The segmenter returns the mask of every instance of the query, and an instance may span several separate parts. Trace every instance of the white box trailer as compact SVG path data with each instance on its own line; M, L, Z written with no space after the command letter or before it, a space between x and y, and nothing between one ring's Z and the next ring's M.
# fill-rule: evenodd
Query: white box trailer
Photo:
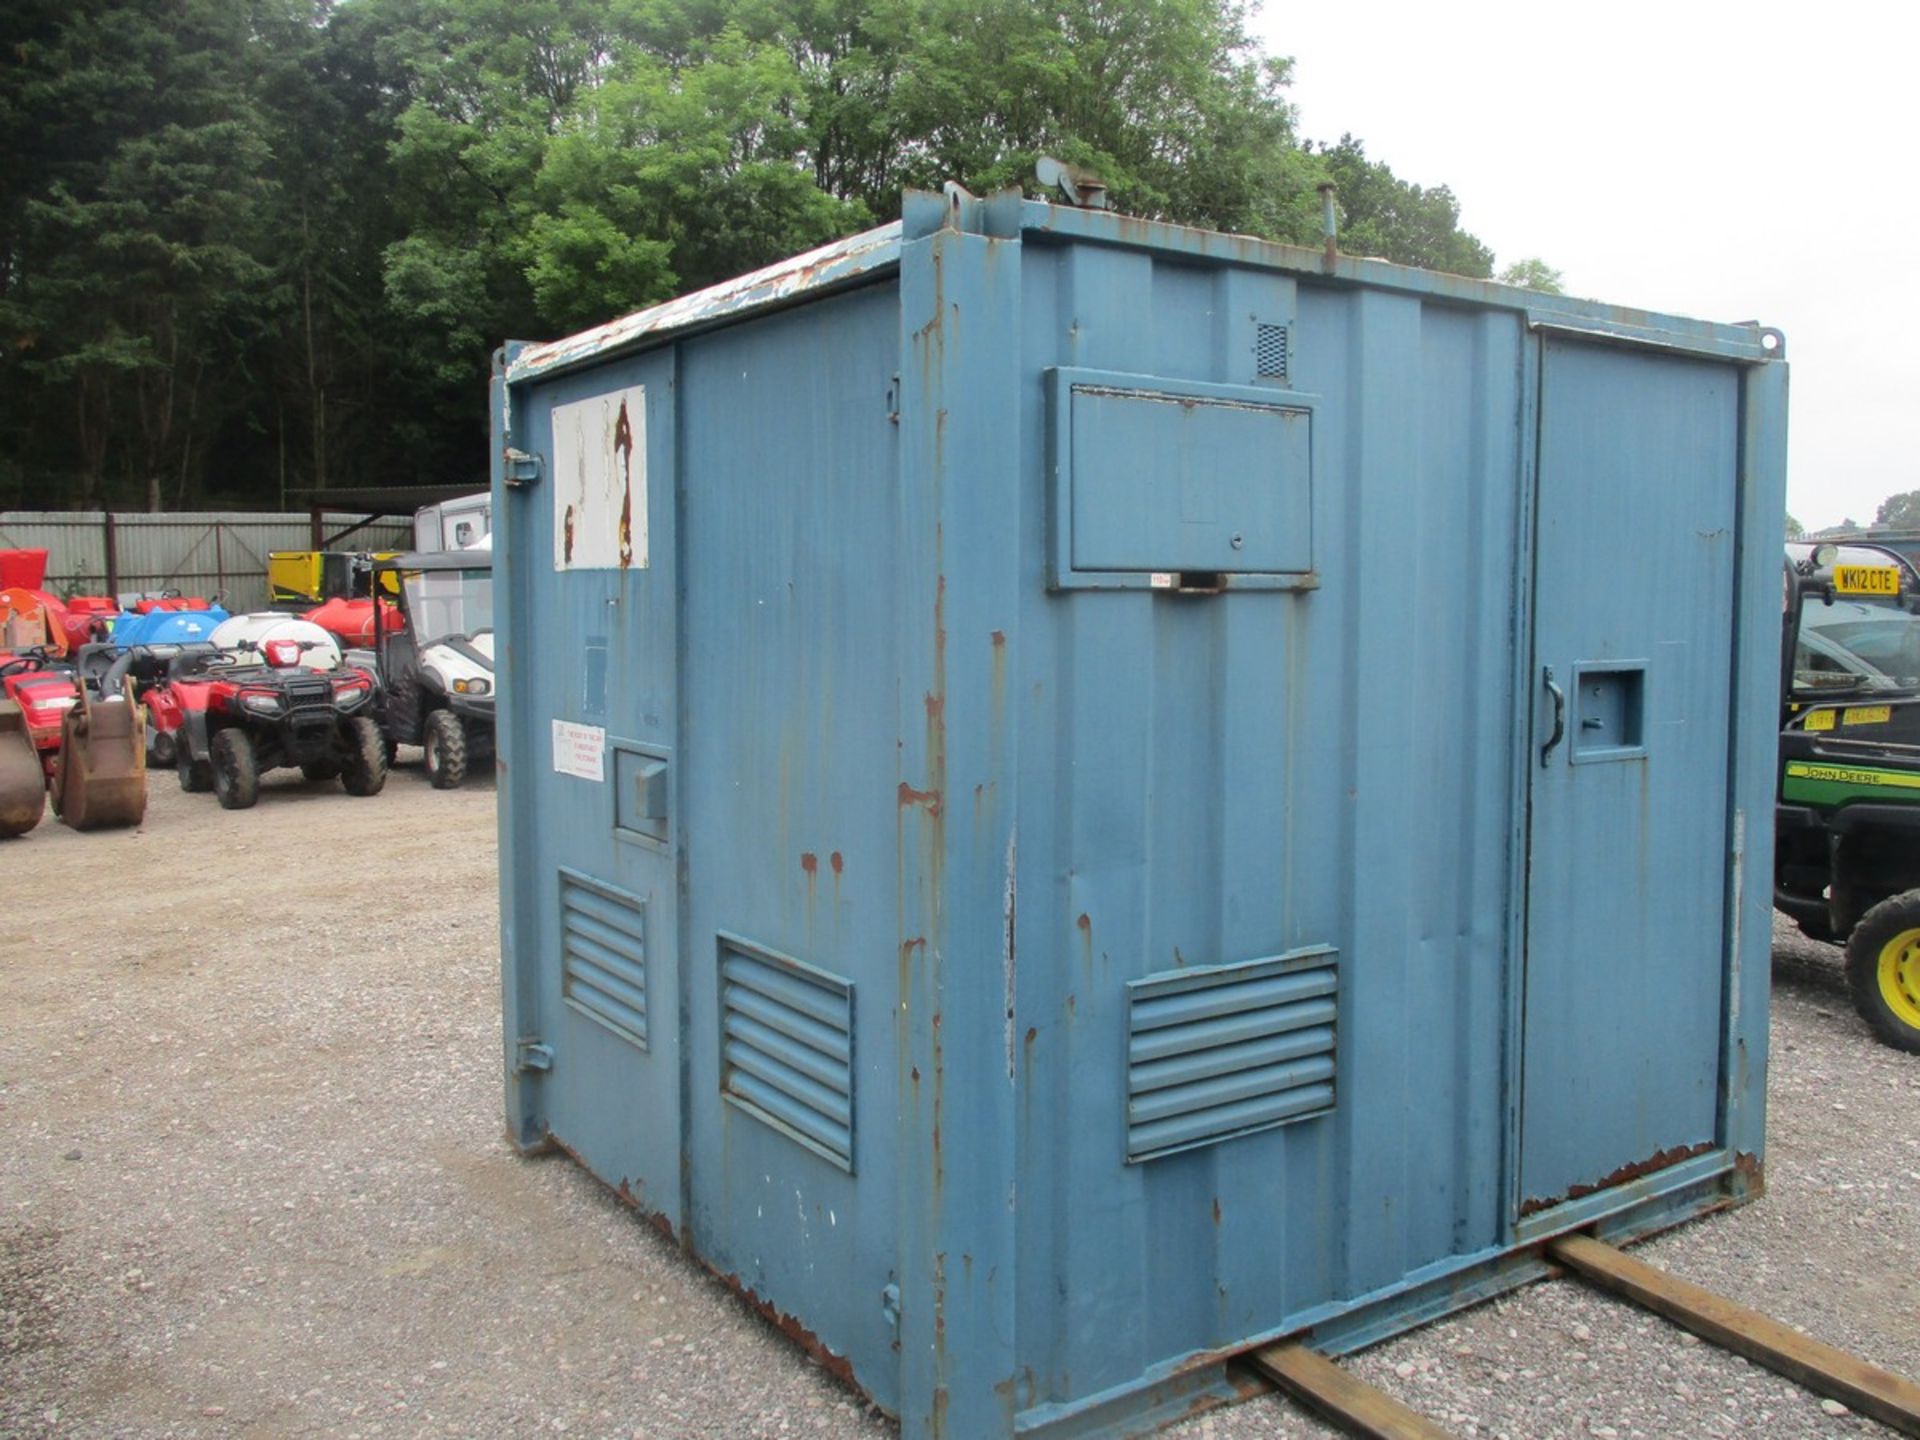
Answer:
M466 548L489 534L491 529L491 494L483 491L421 507L415 514L415 549L421 551L440 551Z

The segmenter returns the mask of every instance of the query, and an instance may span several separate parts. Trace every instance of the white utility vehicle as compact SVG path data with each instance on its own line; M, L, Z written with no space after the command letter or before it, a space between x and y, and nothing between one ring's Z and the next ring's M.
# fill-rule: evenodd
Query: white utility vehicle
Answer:
M469 549L404 555L380 562L377 571L398 573L401 625L376 617L374 644L377 669L382 681L382 727L389 743L422 745L428 774L434 788L455 788L466 778L471 761L489 759L494 749L494 647L491 551L477 546Z

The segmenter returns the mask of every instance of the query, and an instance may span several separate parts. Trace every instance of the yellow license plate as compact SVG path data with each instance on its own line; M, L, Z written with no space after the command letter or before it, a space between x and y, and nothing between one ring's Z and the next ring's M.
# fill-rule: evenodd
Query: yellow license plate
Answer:
M1835 729L1838 712L1830 709L1812 711L1807 714L1804 724L1804 730L1812 732L1830 731Z
M1839 594L1885 596L1897 597L1899 593L1899 570L1893 567L1842 565L1834 568L1834 591Z
M1848 708L1842 712L1841 723L1846 726L1877 724L1890 722L1892 707L1883 705Z

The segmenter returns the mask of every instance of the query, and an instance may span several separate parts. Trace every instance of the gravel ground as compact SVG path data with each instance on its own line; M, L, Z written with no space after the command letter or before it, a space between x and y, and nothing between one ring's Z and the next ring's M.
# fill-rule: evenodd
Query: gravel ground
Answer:
M435 794L415 767L401 767L380 799L362 802L289 774L269 779L256 811L232 815L156 776L148 822L140 831L79 837L53 822L3 849L7 930L0 952L9 1001L0 1019L0 1435L227 1437L336 1436L886 1437L895 1433L570 1162L514 1159L501 1134L492 786ZM1687 1227L1641 1249L1657 1262L1897 1370L1919 1349L1920 1140L1911 1124L1920 1063L1873 1043L1846 1003L1834 951L1778 931L1768 1197L1754 1206ZM1869 1435L1879 1428L1571 1281L1540 1284L1355 1357L1357 1373L1467 1436ZM1334 1434L1269 1397L1177 1427L1179 1440Z

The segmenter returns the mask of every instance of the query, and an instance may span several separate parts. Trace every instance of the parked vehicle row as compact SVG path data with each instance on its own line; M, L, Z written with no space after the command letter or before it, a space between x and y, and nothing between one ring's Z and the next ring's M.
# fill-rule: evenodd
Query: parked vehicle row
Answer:
M474 763L492 757L494 700L490 551L388 557L365 598L331 600L298 617L278 610L231 616L215 602L176 596L147 597L123 609L110 609L100 596L64 600L19 586L0 593L0 837L23 834L40 822L49 796L60 819L78 828L139 824L145 813L147 763L174 769L184 791L212 793L225 809L247 809L258 801L260 776L276 768L298 768L311 782L338 780L351 796L379 794L398 744L421 745L430 782L443 790L461 784Z

